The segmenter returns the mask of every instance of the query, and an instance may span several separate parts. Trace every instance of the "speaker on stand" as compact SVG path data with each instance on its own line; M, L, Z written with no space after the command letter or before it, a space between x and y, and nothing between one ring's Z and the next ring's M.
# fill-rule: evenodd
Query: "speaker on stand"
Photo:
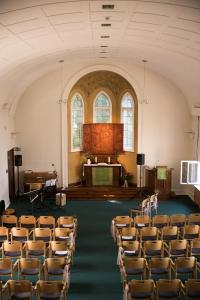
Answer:
M141 153L140 153L138 154L137 155L137 165L141 166L140 167L140 182L139 193L141 199L142 197L142 167L145 163L145 154Z
M19 190L20 192L19 185L19 167L22 166L22 156L21 154L17 154L16 156L15 154L15 161L14 159L15 165L17 168L17 196L19 196Z

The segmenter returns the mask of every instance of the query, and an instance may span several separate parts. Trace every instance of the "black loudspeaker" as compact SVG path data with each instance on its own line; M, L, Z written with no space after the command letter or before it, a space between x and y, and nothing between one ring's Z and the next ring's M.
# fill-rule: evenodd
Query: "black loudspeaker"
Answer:
M144 165L145 163L145 154L137 154L137 165Z
M22 155L15 155L15 166L22 166Z

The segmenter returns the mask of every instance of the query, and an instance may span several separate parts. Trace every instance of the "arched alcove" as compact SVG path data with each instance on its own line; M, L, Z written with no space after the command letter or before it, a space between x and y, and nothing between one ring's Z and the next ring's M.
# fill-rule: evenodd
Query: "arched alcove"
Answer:
M67 100L67 141L66 146L68 160L67 161L67 176L69 185L78 184L81 180L82 174L81 165L85 159L84 154L79 151L71 151L71 104L72 98L75 93L79 93L84 101L84 117L85 123L93 123L93 114L94 102L98 94L102 92L109 96L112 106L112 123L121 123L121 101L124 94L128 92L132 96L134 103L134 151L125 151L118 156L118 160L124 167L126 171L132 174L132 182L137 183L137 173L136 158L138 146L138 103L136 93L134 89L128 81L122 76L112 71L100 70L96 71L90 72L80 78L72 87L68 95Z

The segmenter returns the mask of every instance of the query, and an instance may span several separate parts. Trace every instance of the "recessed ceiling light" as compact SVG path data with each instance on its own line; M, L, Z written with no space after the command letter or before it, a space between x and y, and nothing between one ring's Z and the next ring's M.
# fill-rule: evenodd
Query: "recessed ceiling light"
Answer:
M102 45L99 47L104 48L110 47L107 45Z
M114 9L114 4L103 4L102 7L102 9Z
M105 20L110 20L110 18L111 17L107 16L106 15Z
M107 57L103 56L100 56L99 58L103 58L102 59Z
M101 26L104 27L110 27L112 25L109 23L102 23Z
M102 35L101 38L110 38L110 36L108 35Z

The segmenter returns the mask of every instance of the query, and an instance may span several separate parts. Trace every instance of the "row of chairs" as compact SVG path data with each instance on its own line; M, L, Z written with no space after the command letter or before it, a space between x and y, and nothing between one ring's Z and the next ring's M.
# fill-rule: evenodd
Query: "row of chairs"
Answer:
M28 280L9 280L3 285L2 281L0 281L0 299L2 300L6 298L7 300L7 298L11 300L22 299L30 300L35 299L35 295L37 300L43 299L47 300L54 299L65 300L66 298L67 293L68 289L67 283L63 281L51 281L39 280L37 281L35 286L33 286L32 282Z
M197 278L197 271L200 272L199 266L195 257L177 257L174 261L168 257L153 257L148 260L143 257L130 257L124 256L121 260L119 265L123 287L129 279L136 279L140 276L140 279L154 279L163 277L169 279L174 278L178 278L180 279L186 276L191 277L195 279Z
M48 243L46 243L42 240L29 240L31 241L26 241L24 244L18 241L5 241L2 243L1 250L2 258L4 258L8 257L14 260L21 257L25 257L28 258L33 257L37 257L41 259L44 259L48 257L64 257L68 259L68 261L72 262L74 248L73 250L70 245L67 242L63 241L51 241Z
M195 256L199 261L200 253L200 238L197 238L189 242L186 240L173 240L168 243L163 242L162 240L150 241L138 242L140 241L125 241L121 242L118 248L118 257L117 262L119 263L122 257L142 257L146 258L159 257L169 257L173 259L177 257L186 257Z
M115 240L116 240L117 230L118 230L124 227L131 227L133 226L139 229L143 227L147 227L151 226L159 228L161 228L165 226L176 226L181 229L182 228L186 225L200 225L200 213L192 213L187 216L183 214L174 214L170 216L168 215L156 215L151 218L149 215L138 215L133 218L127 215L121 216L117 216L112 220L111 227L111 232L114 239Z
M19 258L14 262L9 258L0 258L0 278L6 278L13 279L17 276L18 280L27 278L33 282L35 277L37 280L42 279L48 280L53 279L56 277L60 280L64 280L69 288L69 279L70 265L68 260L64 257L53 257L49 258L45 258L44 263L38 258Z
M31 215L23 215L18 218L14 215L3 215L1 218L1 226L10 228L15 227L24 227L30 229L32 229L38 227L44 228L46 227L50 228L61 227L68 228L72 228L76 229L77 225L77 218L76 218L72 216L61 216L56 219L55 217L51 216L41 216L37 218L35 216Z
M156 300L154 299L160 300L171 299L175 300L176 299L200 299L200 280L196 279L189 279L183 284L180 279L174 279L170 280L166 279L160 279L155 283L153 280L149 279L147 280L132 280L127 283L124 290L124 300L134 300L138 299L151 300L149 299Z
M133 226L129 227L124 227L116 230L116 241L118 245L121 241L132 240L138 240L142 241L149 240L155 240L160 239L167 242L168 241L178 239L183 239L192 240L192 239L200 237L200 226L198 225L190 225L186 224L181 230L176 226L168 226L168 225L161 228L160 229L154 226L147 227L143 227L139 230L138 228Z
M24 242L30 240L43 240L44 242L48 242L52 240L57 240L66 241L70 244L75 248L75 244L76 232L73 228L65 228L59 227L52 229L47 227L45 228L38 227L31 230L21 227L14 227L10 229L6 228L8 227L0 227L0 242L2 242L6 240L9 241L17 241Z

